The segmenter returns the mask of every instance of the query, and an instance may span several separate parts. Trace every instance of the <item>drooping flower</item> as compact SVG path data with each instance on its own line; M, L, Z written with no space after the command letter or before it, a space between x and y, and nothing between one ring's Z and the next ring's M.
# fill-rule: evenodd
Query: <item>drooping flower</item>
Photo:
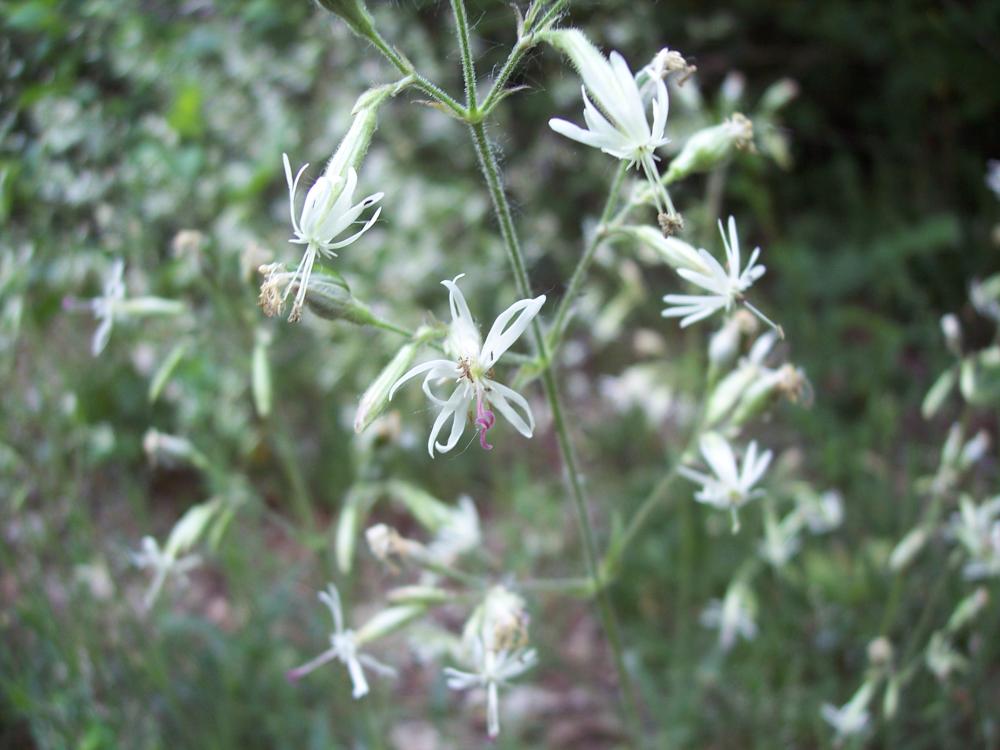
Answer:
M682 465L678 470L681 475L702 485L695 495L696 500L721 509L729 509L733 515L733 532L739 529L738 509L750 500L763 495L763 490L754 488L767 469L772 457L771 451L766 451L759 456L756 441L750 443L739 468L732 448L727 440L716 433L708 433L700 439L700 450L713 475L707 475Z
M196 554L184 555L179 558L174 550L174 545L168 544L165 549L161 549L157 541L152 536L146 536L142 538L140 551L131 553L131 558L134 565L139 568L153 570L153 579L144 597L143 606L148 610L153 606L169 576L174 576L182 583L186 581L187 575L191 570L201 564L201 557Z
M751 640L756 636L757 628L754 620L755 604L752 594L743 582L735 582L729 586L723 600L711 600L699 619L703 626L719 629L719 645L724 652L728 652L736 643L737 638Z
M655 91L651 104L653 117L650 125L643 95L627 63L619 53L614 50L607 59L579 31L570 29L552 33L552 41L571 58L583 80L582 91L586 129L560 118L550 119L549 126L558 133L641 168L649 181L661 211L676 214L660 181L654 154L655 150L669 142L665 134L669 102L664 76L670 70L665 67L642 71L645 85Z
M390 392L390 400L399 387L417 375L424 374L423 389L426 395L440 410L430 432L427 447L432 458L435 451L448 452L455 447L465 431L467 411L475 401L475 423L479 429L480 445L486 450L493 449L486 439L486 432L495 425L494 407L525 437L531 438L534 430L534 419L528 402L521 394L492 379L493 369L500 358L519 338L539 311L546 299L545 295L515 302L497 317L483 343L464 296L456 283L463 275L440 282L448 289L452 319L446 349L455 359L436 359L415 366L396 381ZM431 384L439 380L454 380L458 385L445 399L433 392ZM450 420L451 424L448 440L444 443L437 442L438 435Z
M684 279L706 290L709 294L691 295L666 295L663 299L669 306L662 311L663 317L681 317L680 326L684 327L708 317L720 310L730 311L735 303L742 303L781 335L781 329L764 315L745 298L745 293L765 272L765 266L755 265L761 252L759 247L754 249L745 268L741 269L740 247L734 217L728 219L728 239L720 219L719 226L726 252L726 268L704 249L699 249L699 255L708 269L708 273L682 268L676 271Z
M383 676L395 676L395 670L366 654L359 653L354 631L345 629L342 607L339 592L331 582L326 591L319 592L318 597L330 610L334 623L334 630L330 637L331 647L312 660L301 666L288 672L286 676L289 681L295 681L330 661L338 660L346 666L352 683L352 695L356 700L364 696L370 691L364 670L365 666Z
M286 298L293 286L298 288L289 318L293 322L300 317L311 272L318 253L327 257L337 257L336 250L352 244L372 227L380 215L381 207L376 210L359 231L343 239L335 239L352 226L365 210L379 202L384 194L375 192L354 205L353 199L358 177L355 168L347 166L346 173L328 168L309 189L298 217L296 218L295 200L299 181L308 164L303 165L293 178L288 155L283 153L283 164L289 190L290 216L294 235L289 242L307 246L304 255L286 288L282 300ZM331 160L330 167L339 166L339 161Z

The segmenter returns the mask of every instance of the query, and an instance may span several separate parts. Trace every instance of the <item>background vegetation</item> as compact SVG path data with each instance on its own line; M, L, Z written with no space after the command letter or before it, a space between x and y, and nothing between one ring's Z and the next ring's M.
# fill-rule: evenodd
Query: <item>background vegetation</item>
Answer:
M482 735L433 669L407 668L400 683L354 704L341 669L331 669L290 687L282 674L325 643L327 623L313 596L333 572L331 529L346 492L366 471L407 478L450 502L463 492L476 498L492 548L514 573L580 574L579 552L551 435L539 434L528 452L512 435L486 462L442 457L428 470L416 397L400 406L402 419L360 440L351 430L356 399L401 342L312 318L297 326L265 321L256 307L256 265L287 254L287 197L279 154L318 165L333 151L360 91L395 78L371 49L306 1L11 0L0 7L0 425L0 745L7 747L469 747ZM986 161L1000 156L1000 3L842 1L819 3L575 2L570 18L600 44L643 62L667 44L696 62L702 92L719 114L749 106L780 77L796 80L800 94L781 114L792 157L785 166L743 155L729 169L722 205L765 250L764 295L786 328L792 356L810 375L817 396L811 410L784 408L766 432L768 441L821 488L838 487L847 504L844 527L805 550L785 572L758 580L760 634L723 657L697 615L752 550L753 538L719 535L684 490L636 547L612 593L642 690L663 744L696 747L824 747L832 742L818 705L847 701L865 670L867 642L881 633L904 645L921 614L946 621L961 586L928 596L944 558L933 554L908 572L899 613L885 631L886 557L923 508L914 480L933 471L953 409L926 423L918 407L933 378L950 362L936 323L943 312L958 312L972 348L994 336L966 303L969 280L997 271L998 200L985 186ZM462 126L407 94L385 106L360 183L387 193L382 221L341 259L356 295L414 328L443 304L438 280L464 270L482 321L504 308L515 294ZM602 528L615 510L631 507L658 478L648 470L678 436L650 399L623 410L606 393L637 358L654 367L664 409L677 408L677 389L698 382L704 333L683 333L659 319L659 298L673 278L669 269L638 274L628 248L614 248L596 269L567 355L585 376L565 383ZM549 132L548 117L577 111L578 81L554 53L534 52L492 132L498 142L538 290L557 298L581 247L583 224L598 215L614 164ZM589 604L541 599L531 602L543 669L510 696L504 747L610 747L615 743L613 675ZM873 745L914 747L997 746L1000 684L995 638L988 638L964 682L943 686L927 673L910 683L896 720L873 734ZM128 559L144 533L162 537L190 504L221 495L239 508L215 553L186 590L170 590L149 616L138 607L147 581ZM371 2L380 26L429 77L457 91L461 77L445 4ZM90 357L91 316L65 311L64 297L92 298L115 257L126 259L129 291L185 300L185 316L117 324L106 352ZM502 61L513 38L512 16L500 2L470 1L483 72ZM147 460L142 441L149 428L189 438L219 471ZM257 413L251 396L252 354L262 331L270 331L275 403L269 417ZM368 557L352 583L351 599L362 609L387 575ZM187 351L160 397L149 399L150 379L179 340ZM696 227L706 184L698 180L673 197ZM746 85L737 106L716 94L733 70ZM993 583L981 633L997 633L999 592ZM996 449L974 481L996 489ZM969 424L998 436L992 406ZM624 304L625 324L608 321L609 299ZM388 506L377 512L403 527L406 518Z

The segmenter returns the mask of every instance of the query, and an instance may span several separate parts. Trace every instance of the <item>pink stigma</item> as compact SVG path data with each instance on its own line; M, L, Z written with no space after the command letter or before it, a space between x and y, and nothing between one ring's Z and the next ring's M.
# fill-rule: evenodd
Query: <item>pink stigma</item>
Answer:
M481 447L485 450L492 450L493 446L486 441L486 432L493 427L495 423L495 416L493 412L484 406L484 401L481 393L477 397L476 423L480 428L479 436Z

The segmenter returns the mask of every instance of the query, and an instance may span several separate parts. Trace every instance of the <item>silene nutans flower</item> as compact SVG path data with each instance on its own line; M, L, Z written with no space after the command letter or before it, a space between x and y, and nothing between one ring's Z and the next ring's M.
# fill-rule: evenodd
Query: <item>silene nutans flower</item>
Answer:
M500 358L520 337L540 310L546 299L545 295L515 302L497 317L483 343L465 299L457 283L465 274L440 282L448 289L452 321L445 349L455 358L430 360L414 367L396 381L390 392L390 400L399 387L418 375L424 374L423 391L440 410L431 430L427 445L429 454L433 457L436 450L443 453L452 450L463 435L470 406L475 402L475 423L479 431L480 444L485 451L493 448L487 441L486 435L496 422L493 407L524 436L531 439L534 429L534 418L527 400L519 393L493 379L493 369ZM443 398L433 392L431 385L436 381L452 381L457 385L450 395ZM445 444L436 439L450 420L451 424L449 435Z
M359 652L359 643L353 631L345 628L341 600L337 589L331 582L326 591L319 592L318 597L330 610L334 624L334 630L330 637L330 648L305 664L288 672L285 677L290 681L294 682L330 661L338 660L347 667L352 685L352 695L356 700L369 693L369 686L364 670L365 666L380 675L392 677L396 675L395 670L370 656Z
M663 76L675 69L679 56L667 53L660 62L640 71L645 87L655 91L651 98L652 123L648 120L646 100L625 59L615 50L607 58L578 30L571 29L550 33L551 42L570 57L583 79L582 91L586 129L560 118L549 119L549 127L556 132L642 169L653 190L660 212L678 222L679 218L660 180L654 151L670 142L665 133L669 107L669 97Z
M782 330L746 299L745 293L765 272L765 266L755 264L760 254L760 247L754 249L746 266L741 269L741 255L735 220L731 215L728 221L728 236L720 219L719 227L726 253L726 267L704 249L697 251L706 268L705 272L682 268L676 271L681 277L705 290L709 294L691 295L672 294L664 296L663 300L669 305L662 312L662 317L681 317L680 326L684 327L704 319L721 310L730 311L735 304L741 303L782 336Z
M289 317L294 322L300 318L311 273L317 256L336 257L336 250L352 244L373 226L382 211L380 206L358 231L343 239L335 239L352 226L364 211L379 202L384 194L380 192L372 194L357 203L353 203L358 177L354 167L337 170L341 160L332 160L330 166L309 189L297 219L295 205L299 181L308 164L302 166L293 178L288 155L283 153L283 164L289 190L290 216L294 235L289 242L306 246L306 250L281 299L285 300L294 285L298 289Z
M708 475L682 465L678 470L682 476L701 485L695 496L696 501L711 505L717 508L730 510L733 520L733 533L739 530L738 510L742 505L764 494L763 490L755 487L766 471L772 458L772 452L768 450L758 454L756 441L750 443L742 460L742 464L738 466L732 447L727 440L717 433L707 433L700 439L700 450L712 473Z

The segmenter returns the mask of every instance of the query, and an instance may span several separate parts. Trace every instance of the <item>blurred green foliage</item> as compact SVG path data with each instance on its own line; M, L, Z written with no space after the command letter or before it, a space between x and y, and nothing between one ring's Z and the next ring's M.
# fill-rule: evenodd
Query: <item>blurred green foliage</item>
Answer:
M282 673L326 641L326 627L312 595L333 573L330 526L344 494L358 477L406 476L449 501L464 491L476 498L510 570L577 575L579 554L550 439L521 452L511 438L485 464L439 459L430 473L421 447L426 414L415 398L399 407L406 418L395 433L355 441L351 427L356 399L402 342L312 320L298 327L263 320L256 306L256 264L290 257L281 152L318 170L346 128L355 98L364 88L396 78L375 52L309 3L278 0L8 0L0 9L0 425L0 642L0 747L355 747L405 746L388 728L425 718L456 747L468 741L442 681L420 677L354 705L341 672L331 668L292 688ZM817 486L838 486L847 498L846 528L759 585L761 635L723 659L696 615L707 599L721 595L758 529L738 543L710 528L707 511L679 496L633 550L614 594L646 704L672 746L813 747L831 743L817 706L848 699L865 667L864 645L881 631L888 551L922 508L912 480L933 470L950 412L927 424L919 418L920 399L948 360L936 326L940 313L957 310L973 341L985 337L966 301L968 280L997 270L997 249L990 237L1000 206L983 183L986 159L1000 156L1000 3L838 1L821 3L610 2L575 4L569 17L600 44L641 62L668 44L697 64L703 93L719 116L734 108L714 94L734 68L745 76L744 108L780 77L797 81L800 96L781 114L793 161L787 171L747 154L731 165L722 204L765 251L764 296L784 324L794 359L808 370L818 396L812 410L785 409L767 432L776 446L789 446ZM437 281L469 268L468 293L481 320L490 320L515 294L463 128L408 93L385 107L360 181L387 193L384 219L337 262L357 297L412 328L445 308ZM657 376L686 387L700 381L702 332L679 333L659 319L657 297L672 281L668 269L645 270L635 290L619 271L629 247L602 258L582 305L577 364L590 383L567 384L598 513L605 528L654 485L666 429L632 413L610 415L594 385L635 359L635 342L625 337L594 345L588 337L606 301L629 292L628 329L653 329L663 342ZM577 108L578 81L551 52L535 51L513 83L527 87L506 102L493 126L538 291L557 297L580 252L583 222L598 214L614 164L552 135L546 119ZM996 644L987 644L964 689L942 689L927 675L913 682L896 723L874 735L879 746L934 747L998 746ZM146 617L136 607L144 582L127 557L144 533L164 534L186 507L216 495L238 499L241 509L198 586ZM613 697L585 605L537 604L543 655L576 635L593 648L568 666L553 657L546 678L556 691L592 684L597 694L498 746L608 746L584 719L610 710ZM460 78L446 3L370 3L380 28L427 76L457 92ZM126 258L129 291L185 300L184 319L118 322L103 356L89 357L90 316L64 311L64 297L91 298L113 257ZM514 19L504 3L470 2L482 72L501 64L514 37ZM210 477L185 465L148 465L141 444L148 427L188 437L222 471ZM936 566L915 567L893 637L902 642L925 606L944 619L957 590L923 597ZM252 350L260 328L273 330L274 414L257 414L251 392ZM709 180L698 178L673 197L712 244L711 228L697 222ZM189 344L158 399L148 399L150 380L179 341ZM361 603L379 574L371 564L355 584ZM981 632L1000 626L995 604ZM996 435L995 413L979 418Z

